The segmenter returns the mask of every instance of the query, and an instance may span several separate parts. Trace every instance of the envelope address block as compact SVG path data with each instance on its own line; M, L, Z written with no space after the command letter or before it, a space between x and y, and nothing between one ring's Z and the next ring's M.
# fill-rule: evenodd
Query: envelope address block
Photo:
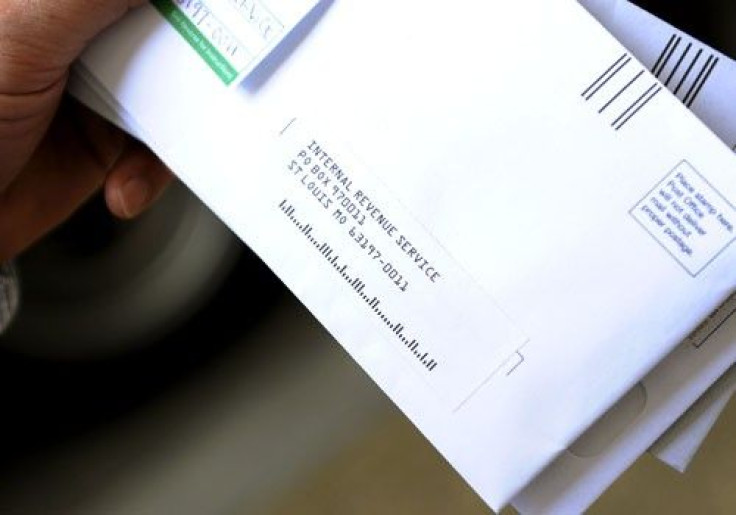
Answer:
M321 263L342 286L347 299L352 298L357 308L369 315L377 332L407 365L410 374L416 374L436 392L437 397L450 411L459 409L527 343L528 339L453 258L365 167L331 139L329 144L302 121L294 119L281 131L279 148L283 161L273 172L287 177L286 195L278 203L278 211L283 214L284 231L296 231L301 234L304 251L320 256ZM469 298L473 306L484 313L483 323L479 324L469 317L464 304ZM425 318L424 313L434 313L431 319Z

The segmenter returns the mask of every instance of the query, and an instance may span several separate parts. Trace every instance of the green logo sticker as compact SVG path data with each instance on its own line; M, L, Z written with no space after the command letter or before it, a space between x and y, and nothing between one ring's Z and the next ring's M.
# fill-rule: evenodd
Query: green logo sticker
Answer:
M252 58L238 40L212 12L203 2L191 0L152 0L152 4L161 14L177 31L226 85L232 84Z

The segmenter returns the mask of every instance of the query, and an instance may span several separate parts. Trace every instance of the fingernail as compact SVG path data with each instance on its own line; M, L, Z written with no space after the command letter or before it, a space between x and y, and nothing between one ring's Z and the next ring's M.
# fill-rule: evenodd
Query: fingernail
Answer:
M128 218L133 218L139 215L147 206L150 200L151 193L151 189L147 181L138 176L128 179L119 191L119 198L124 215Z

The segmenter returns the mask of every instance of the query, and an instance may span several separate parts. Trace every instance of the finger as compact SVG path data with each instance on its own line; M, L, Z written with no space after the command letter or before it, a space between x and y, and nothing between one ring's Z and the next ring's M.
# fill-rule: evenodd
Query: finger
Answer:
M63 93L69 66L90 39L133 7L142 4L144 0L0 0L0 156L4 157L0 165L0 191L4 190L15 178L45 133Z
M0 191L4 190L14 179L38 145L53 119L54 113L58 106L63 93L64 85L60 81L49 88L26 95L7 95L0 93L0 155L2 159L0 163Z
M105 183L105 196L108 207L115 216L125 219L131 219L141 214L157 200L172 181L173 175L165 165L149 150L136 141L126 151L122 157L111 170Z
M51 1L5 0L0 3L0 43L3 65L0 69L0 90L7 94L25 93L29 90L42 89L60 79L68 67L95 36L131 9L143 4L146 0L55 0Z
M103 123L89 112L74 103L64 102L56 119L33 157L7 189L0 194L0 263L15 256L51 229L66 219L103 184L109 170L113 168L120 156L125 145L125 139L120 132Z

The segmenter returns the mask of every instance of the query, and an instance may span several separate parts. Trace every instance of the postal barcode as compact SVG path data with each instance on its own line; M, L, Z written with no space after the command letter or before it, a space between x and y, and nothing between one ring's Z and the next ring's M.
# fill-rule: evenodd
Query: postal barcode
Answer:
M624 53L604 69L586 88L581 95L584 100L594 106L598 114L604 117L614 130L619 131L631 123L657 96L663 88L659 81L647 74L645 69L628 53Z
M388 328L393 336L412 357L422 365L428 372L434 372L440 363L438 359L434 358L424 347L420 339L410 336L404 323L396 320L385 311L382 300L379 296L369 294L366 290L366 284L363 278L354 274L350 267L328 242L315 237L312 225L301 220L297 215L296 209L285 199L278 205L281 211L312 246L327 262L346 283L380 322Z

